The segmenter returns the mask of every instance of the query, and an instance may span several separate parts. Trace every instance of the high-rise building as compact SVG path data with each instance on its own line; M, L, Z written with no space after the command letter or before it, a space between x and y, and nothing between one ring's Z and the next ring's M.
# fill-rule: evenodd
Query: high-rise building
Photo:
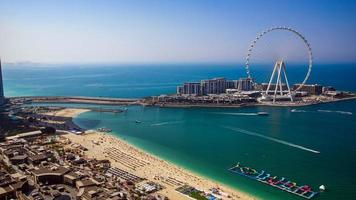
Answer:
M201 82L202 90L202 94L206 95L207 94L218 94L225 93L226 87L226 79L224 78L213 78L215 79L202 80Z
M182 93L183 95L183 86L177 86L177 94L181 95Z
M201 86L199 82L187 82L183 84L183 94L198 95L200 95L201 91Z
M251 91L253 88L253 80L250 78L240 78L238 81L238 90L241 91Z
M237 83L236 82L238 81L232 80L226 80L226 89L236 89L237 87Z
M0 61L0 106L4 104L5 103L5 99L3 89L2 73L1 62L1 58Z
M234 89L238 88L239 80L227 80L224 78L212 78L214 79L201 80L201 82L187 82L180 86L177 86L177 94L180 95L201 95L218 94L222 94L226 92L226 89ZM249 90L250 86L246 85L247 84L242 83L243 87L245 90ZM250 84L251 86L252 88L252 84Z

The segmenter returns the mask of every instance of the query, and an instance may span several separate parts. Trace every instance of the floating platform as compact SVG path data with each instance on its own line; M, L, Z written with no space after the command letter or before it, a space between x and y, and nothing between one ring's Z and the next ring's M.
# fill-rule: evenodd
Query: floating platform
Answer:
M252 168L247 167L243 166L238 163L237 165L233 167L228 169L231 172L244 176L268 185L279 189L286 192L302 197L306 199L311 199L315 197L320 193L318 192L312 191L311 187L307 185L298 186L295 182L290 181L283 177L280 178L276 176L273 176L263 170L262 171L258 171Z

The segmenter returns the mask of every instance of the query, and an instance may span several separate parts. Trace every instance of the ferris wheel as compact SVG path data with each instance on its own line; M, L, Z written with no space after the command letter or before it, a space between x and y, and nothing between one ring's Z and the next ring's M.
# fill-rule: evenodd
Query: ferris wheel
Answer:
M283 26L279 26L277 27L273 27L266 30L259 34L252 43L249 48L247 53L245 67L248 78L252 80L252 76L250 70L250 61L252 57L252 53L255 46L257 42L261 39L267 34L271 32L278 31L285 31L289 32L298 36L305 45L307 50L308 56L308 61L307 72L304 78L301 83L294 91L295 92L299 90L304 86L308 79L311 73L313 62L313 55L310 43L307 40L302 34L295 29ZM275 65L267 88L263 92L263 97L268 98L270 97L270 91L273 79L277 76L277 79L274 85L273 101L276 101L277 94L281 96L286 95L293 101L293 96L288 82L286 70L286 66L283 60L278 60ZM282 88L282 80L284 78L288 89L285 93Z

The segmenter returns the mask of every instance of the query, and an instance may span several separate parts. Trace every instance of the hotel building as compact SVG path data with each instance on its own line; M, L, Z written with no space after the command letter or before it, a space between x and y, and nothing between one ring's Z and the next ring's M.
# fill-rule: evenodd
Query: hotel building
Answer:
M226 92L226 89L236 89L239 91L251 91L253 88L252 79L248 78L241 78L238 80L227 80L224 78L212 78L214 79L201 80L199 84L199 82L187 82L182 85L177 87L177 94L182 95L202 95L217 94L221 94Z

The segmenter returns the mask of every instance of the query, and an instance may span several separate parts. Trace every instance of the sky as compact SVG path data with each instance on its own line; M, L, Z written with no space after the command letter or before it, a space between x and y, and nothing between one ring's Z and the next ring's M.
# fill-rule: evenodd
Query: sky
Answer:
M200 62L204 63L215 62L228 63L243 62L250 44L261 31L274 26L286 26L294 28L303 34L309 41L313 50L315 62L356 62L356 1L339 0L335 1L315 0L263 0L259 1L225 0L161 0L130 0L104 1L94 0L58 1L0 0L0 56L4 62L74 63L189 63ZM292 61L305 61L307 57L305 46L295 35L285 32L272 32L261 39L256 46L252 59L263 62L278 59L286 59Z

